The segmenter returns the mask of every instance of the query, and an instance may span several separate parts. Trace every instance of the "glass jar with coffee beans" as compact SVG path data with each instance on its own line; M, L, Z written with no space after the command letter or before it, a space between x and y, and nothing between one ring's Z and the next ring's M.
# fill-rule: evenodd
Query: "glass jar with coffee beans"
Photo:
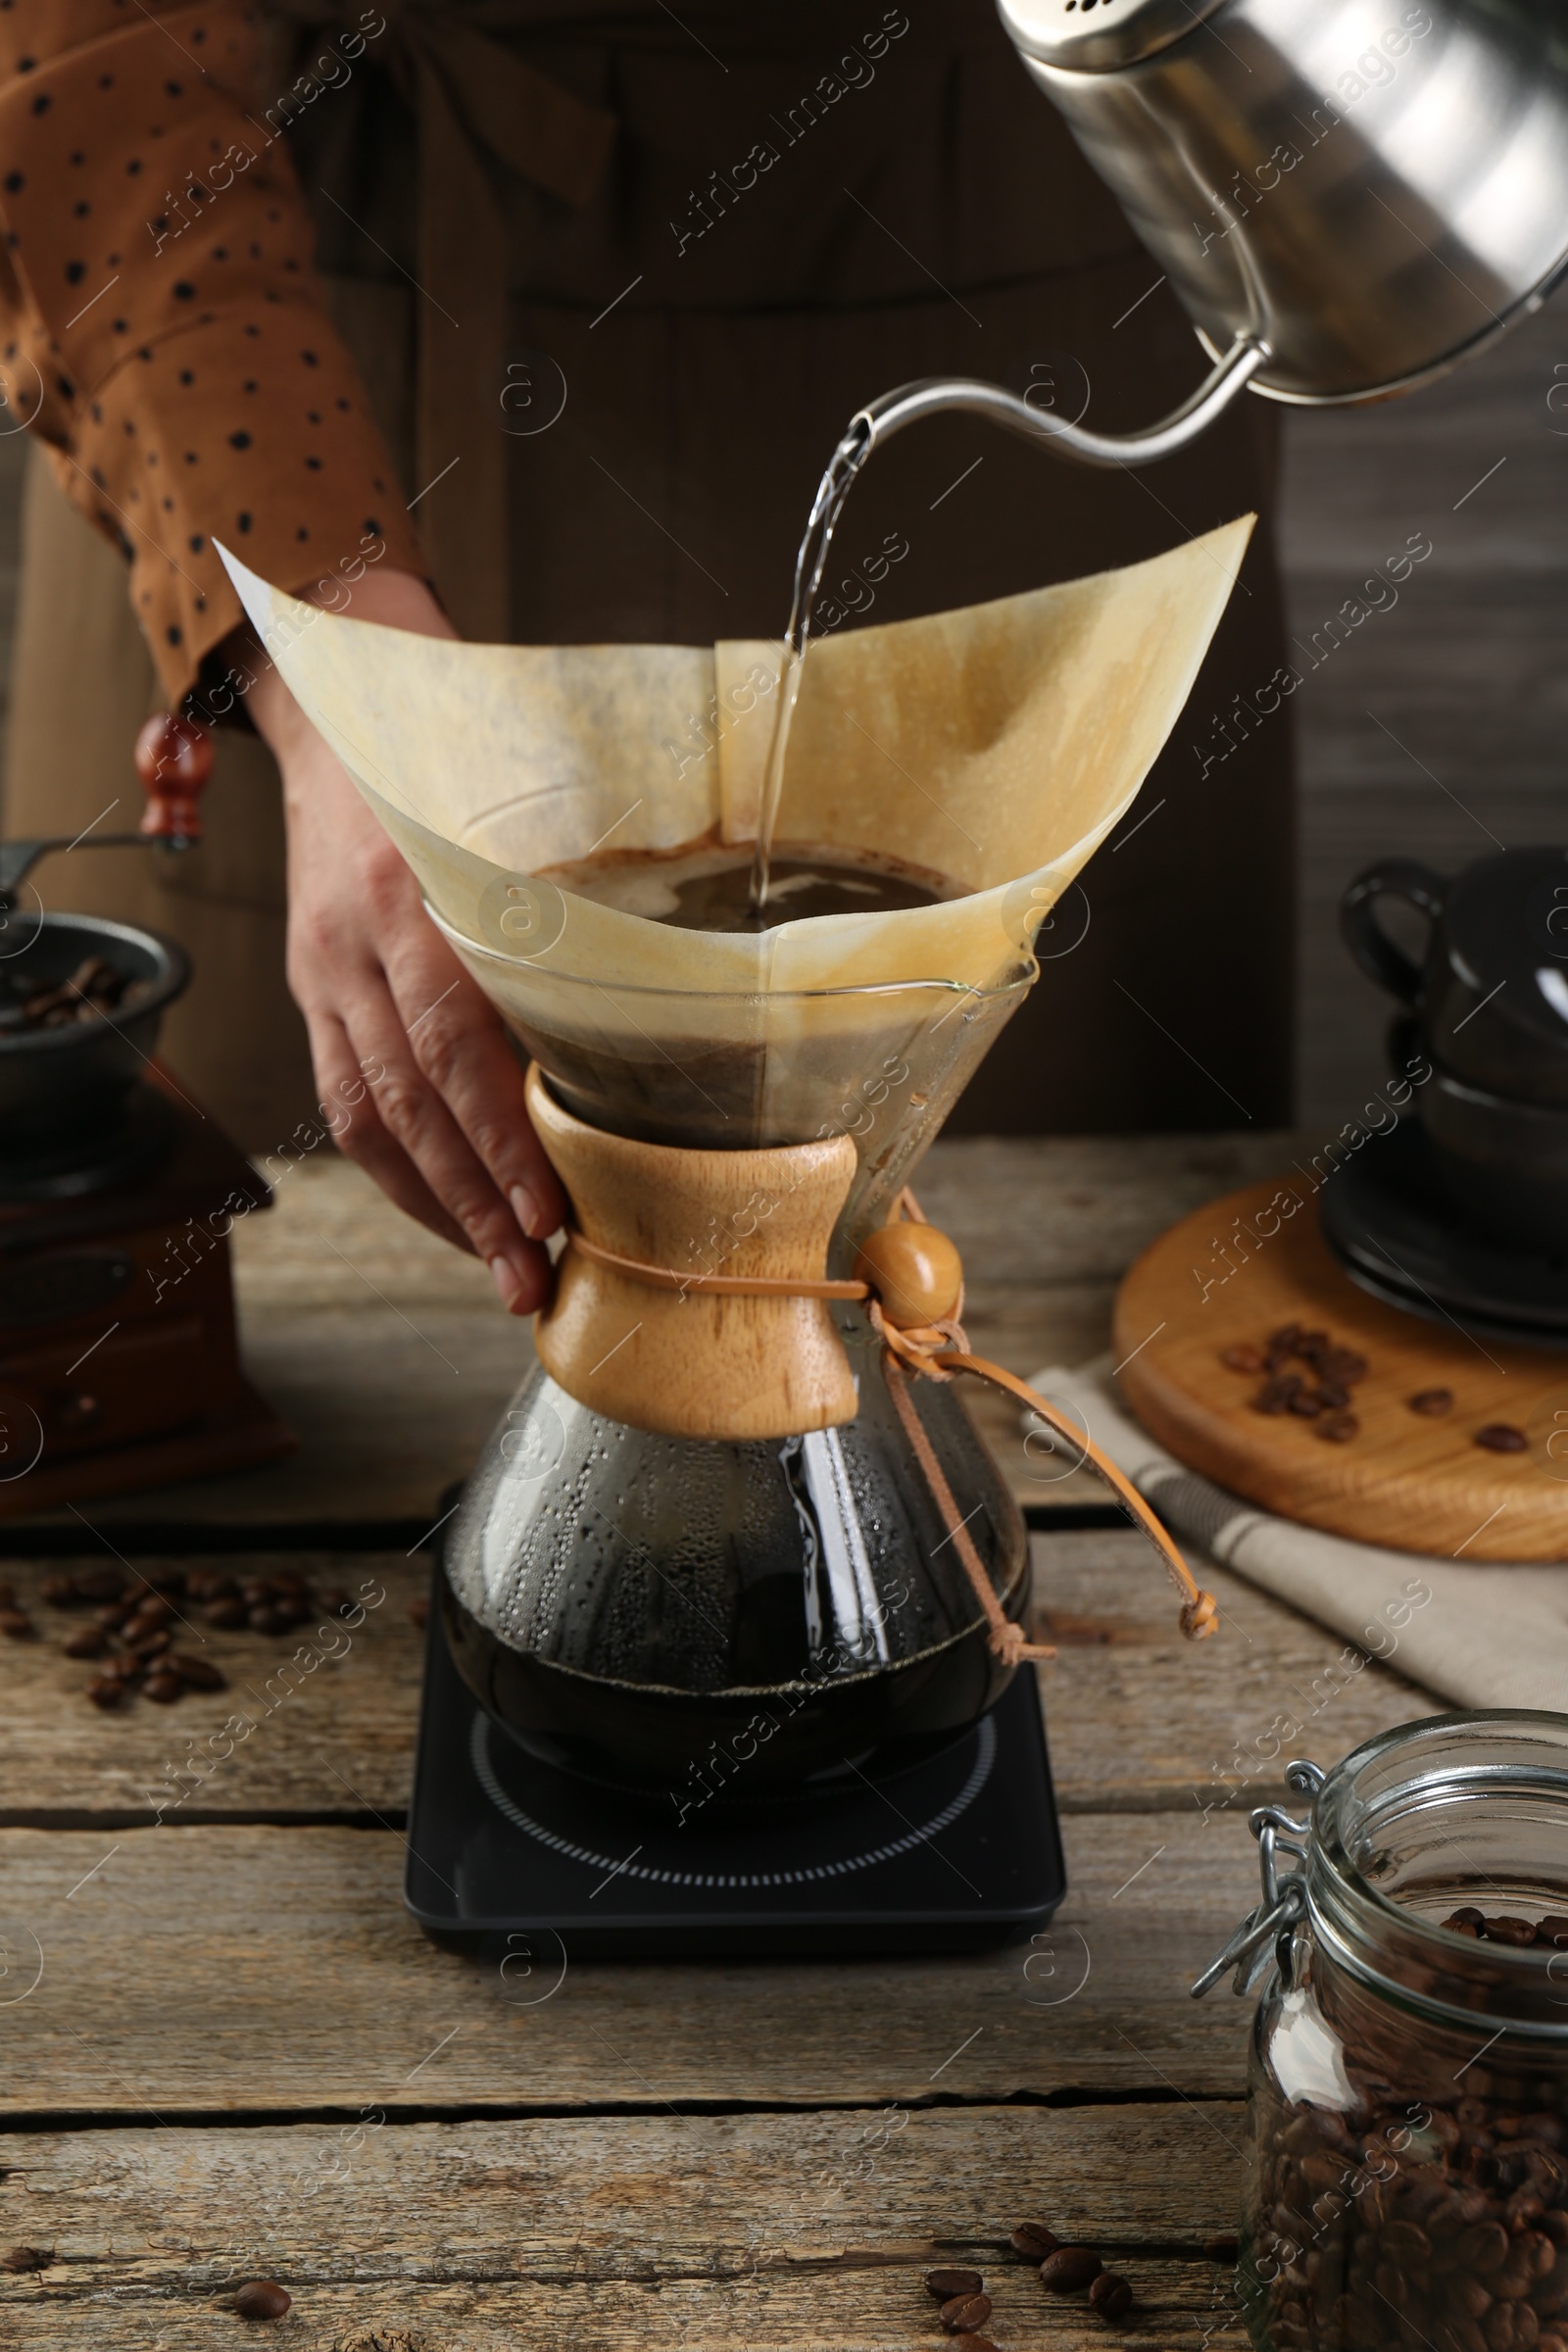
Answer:
M1364 1744L1327 1776L1306 1763L1290 1765L1288 1786L1312 1800L1308 1819L1267 1806L1251 1816L1261 1848L1263 1899L1193 1990L1205 1992L1234 1962L1238 1993L1265 1981L1253 2030L1238 2289L1250 2339L1260 2352L1568 2352L1568 1716L1513 1710L1452 1714L1404 1725Z

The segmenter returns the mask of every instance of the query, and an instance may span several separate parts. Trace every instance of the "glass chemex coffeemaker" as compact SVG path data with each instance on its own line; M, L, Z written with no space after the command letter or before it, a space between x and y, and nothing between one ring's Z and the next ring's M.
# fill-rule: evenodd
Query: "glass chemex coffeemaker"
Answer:
M423 639L305 610L230 564L256 628L420 879L431 915L528 1055L531 1117L572 1205L537 1353L444 1529L410 1839L409 1905L434 1931L560 1936L572 1952L952 1946L1041 1925L1064 1888L1032 1657L1028 1544L1018 1505L961 1404L955 1376L978 1370L1030 1400L1020 1382L969 1354L957 1254L906 1191L919 1156L1037 972L1032 937L1057 897L1126 810L1189 689L1247 545L1246 519L1152 563L991 605L821 641L803 669L774 851L799 870L871 863L894 902L740 931L669 921L670 879L750 864L771 735L778 646L500 648ZM1113 1483L1181 1588L1184 1630L1201 1636L1214 1614L1144 1502L1051 1405L1033 1401ZM703 709L716 715L707 758L672 757Z

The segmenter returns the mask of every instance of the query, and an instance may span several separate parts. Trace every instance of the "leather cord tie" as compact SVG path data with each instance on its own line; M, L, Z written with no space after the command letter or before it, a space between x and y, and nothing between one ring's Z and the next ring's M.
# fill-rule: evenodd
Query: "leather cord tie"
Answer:
M952 1312L923 1323L907 1321L908 1296L887 1280L715 1275L659 1267L610 1251L569 1225L565 1230L566 1247L610 1270L648 1287L670 1292L740 1298L804 1298L863 1303L878 1339L890 1398L987 1621L989 1646L1005 1665L1055 1656L1053 1647L1028 1642L1020 1626L1006 1617L914 1404L909 1375L946 1382L962 1372L981 1379L1016 1397L1060 1438L1099 1475L1156 1552L1181 1596L1180 1627L1191 1640L1205 1640L1218 1629L1215 1598L1198 1585L1168 1531L1125 1474L1065 1414L1015 1374L971 1352L960 1320L963 1298L960 1269ZM870 1242L916 1227L940 1243L955 1268L957 1256L950 1242L927 1226L907 1189L898 1202L907 1224L884 1228ZM895 1321L893 1293L904 1311Z

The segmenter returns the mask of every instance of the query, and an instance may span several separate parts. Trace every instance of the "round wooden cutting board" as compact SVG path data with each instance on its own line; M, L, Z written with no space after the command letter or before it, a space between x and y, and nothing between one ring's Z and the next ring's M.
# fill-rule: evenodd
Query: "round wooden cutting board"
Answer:
M1296 1178L1248 1188L1216 1200L1170 1229L1130 1268L1116 1300L1114 1336L1120 1389L1140 1421L1172 1454L1232 1492L1281 1516L1370 1544L1472 1561L1551 1562L1568 1559L1568 1353L1514 1346L1418 1318L1377 1301L1350 1282L1321 1237L1315 1201ZM1360 1434L1338 1446L1317 1435L1313 1421L1251 1409L1262 1379L1226 1368L1220 1351L1243 1342L1263 1348L1274 1331L1295 1321L1365 1355L1369 1368L1352 1393ZM1476 1430L1499 1422L1524 1431L1529 1450L1495 1454L1474 1444ZM1438 1387L1452 1391L1454 1406L1441 1419L1415 1414L1408 1398Z

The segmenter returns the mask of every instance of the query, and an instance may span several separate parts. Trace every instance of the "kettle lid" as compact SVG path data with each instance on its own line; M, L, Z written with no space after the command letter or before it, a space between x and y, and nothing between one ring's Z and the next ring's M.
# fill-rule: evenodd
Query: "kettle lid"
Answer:
M1195 29L1222 5L1222 0L997 0L1001 18L1016 46L1031 60L1061 72L1108 73L1147 59Z

